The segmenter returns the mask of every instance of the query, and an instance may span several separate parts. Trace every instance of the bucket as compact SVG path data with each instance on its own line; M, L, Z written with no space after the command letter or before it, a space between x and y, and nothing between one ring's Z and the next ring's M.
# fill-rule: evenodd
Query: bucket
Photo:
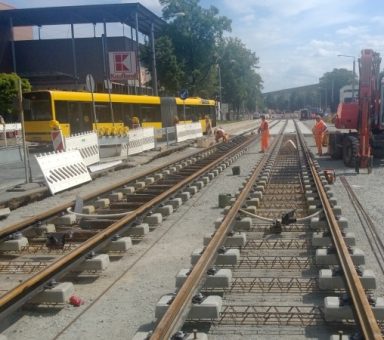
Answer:
M240 175L240 166L236 166L232 167L232 174L235 175Z
M324 176L325 176L328 183L329 184L333 184L336 180L336 174L334 169L325 169L324 172Z
M219 208L224 208L229 205L230 205L230 201L232 197L230 193L229 195L228 193L226 194L219 194L218 199Z

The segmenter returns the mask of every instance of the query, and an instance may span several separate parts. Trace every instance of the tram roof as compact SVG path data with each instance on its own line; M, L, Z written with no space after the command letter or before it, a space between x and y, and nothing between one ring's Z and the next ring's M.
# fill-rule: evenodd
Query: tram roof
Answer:
M167 23L145 7L138 3L125 3L123 4L112 4L92 5L72 6L50 7L19 9L0 10L0 24L4 25L8 25L11 19L13 27L22 26L35 26L56 25L73 24L100 23L107 22L105 23L120 22L126 24L132 27L136 27L136 12L138 16L138 26L140 32L149 35L151 31L151 26L153 22L155 31Z

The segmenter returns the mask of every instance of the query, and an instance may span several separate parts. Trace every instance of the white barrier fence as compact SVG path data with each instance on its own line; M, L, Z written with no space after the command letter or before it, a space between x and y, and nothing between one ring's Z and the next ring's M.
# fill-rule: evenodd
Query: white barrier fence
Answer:
M202 137L202 127L200 121L195 123L181 124L177 124L176 127L177 142L181 142L187 140Z
M138 129L133 129L129 131L127 141L121 145L121 156L127 156L136 154L156 148L155 147L155 135L154 128L136 128Z
M59 192L78 185L92 180L90 175L81 155L79 150L72 150L74 151L69 151L57 153L46 154L35 156L38 164L43 174L45 180L52 194Z
M21 123L6 123L5 126L2 124L0 124L0 133L4 132L20 132L22 128L21 125Z
M143 129L142 130L142 145L143 151L146 151L151 150L155 148L155 135L154 128L145 128Z
M99 150L98 137L95 132L88 132L80 134L74 135L65 138L65 151L78 150L82 157L86 166L100 162L100 155Z

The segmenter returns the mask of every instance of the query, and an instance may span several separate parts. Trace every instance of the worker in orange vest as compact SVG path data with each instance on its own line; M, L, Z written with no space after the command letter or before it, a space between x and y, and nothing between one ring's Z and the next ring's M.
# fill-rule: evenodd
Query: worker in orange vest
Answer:
M228 138L228 136L224 130L224 129L220 128L216 128L214 132L215 137L215 141L218 143L222 139L223 142L227 142Z
M261 151L259 152L263 153L265 152L269 145L269 136L270 138L268 122L266 120L265 115L261 115L261 122L259 127L258 132L261 133Z
M315 139L315 141L317 148L318 152L317 154L321 156L322 154L322 144L324 136L327 130L327 126L321 118L321 116L317 115L315 119L316 119L316 122L312 129L313 134Z
M207 136L210 136L212 133L212 123L210 118L208 117L210 116L205 116L206 133Z
M140 121L138 117L137 116L133 116L131 120L132 123L132 127L133 129L140 128Z

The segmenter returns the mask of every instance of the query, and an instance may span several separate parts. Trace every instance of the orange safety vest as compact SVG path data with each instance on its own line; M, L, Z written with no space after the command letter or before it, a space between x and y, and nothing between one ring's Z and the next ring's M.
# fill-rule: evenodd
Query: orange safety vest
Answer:
M327 127L323 120L318 121L320 122L316 122L315 126L313 128L313 133L316 135L322 135L327 129Z
M262 121L259 128L262 134L267 135L269 135L269 130L268 123L265 119L265 121Z

